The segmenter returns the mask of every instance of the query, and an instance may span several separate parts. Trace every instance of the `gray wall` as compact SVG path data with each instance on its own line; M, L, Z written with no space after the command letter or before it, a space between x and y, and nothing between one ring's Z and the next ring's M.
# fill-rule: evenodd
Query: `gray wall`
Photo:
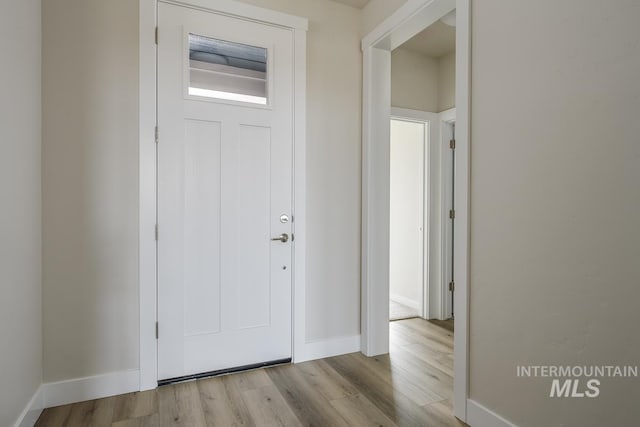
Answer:
M455 106L455 51L436 58L400 47L392 51L391 60L391 106L437 113L447 110Z
M40 73L41 35L40 24L41 8L39 0L19 0L0 2L0 51L4 57L0 69L0 193L2 197L0 207L0 426L11 426L33 396L42 380L41 264L41 117Z
M599 399L549 399L550 381L515 378L517 364L639 364L640 348L638 336L640 289L640 120L640 46L638 28L640 3L633 0L610 2L579 0L523 2L487 0L473 4L471 222L470 396L520 426L606 426L639 424L638 380L603 380Z
M455 107L455 52L452 52L439 58L438 59L438 113Z
M138 358L138 151L138 3L130 0L58 0L43 2L43 226L44 378L46 382L138 368Z
M399 48L393 51L391 57L391 106L429 112L439 112L438 100L439 84L439 60L405 49Z

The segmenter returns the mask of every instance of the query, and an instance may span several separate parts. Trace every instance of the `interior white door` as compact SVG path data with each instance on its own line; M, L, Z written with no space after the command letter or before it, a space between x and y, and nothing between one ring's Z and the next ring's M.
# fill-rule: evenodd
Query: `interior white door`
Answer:
M159 34L158 53L158 311L159 329L158 352L158 379L163 380L236 367L290 358L292 345L292 247L291 224L292 194L293 34L286 29L196 9L160 2L158 9Z
M424 154L427 123L392 119L390 125L390 263L390 300L413 308L417 314L422 315L422 307L424 284L424 177Z

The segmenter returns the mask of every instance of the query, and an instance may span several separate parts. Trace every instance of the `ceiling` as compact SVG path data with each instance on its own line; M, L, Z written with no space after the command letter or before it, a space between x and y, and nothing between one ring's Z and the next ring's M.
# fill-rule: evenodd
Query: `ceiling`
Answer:
M334 1L360 9L364 7L369 1L370 0L334 0Z
M399 47L400 48L420 53L431 57L438 58L455 50L455 28L445 24L440 21L436 22L409 40Z

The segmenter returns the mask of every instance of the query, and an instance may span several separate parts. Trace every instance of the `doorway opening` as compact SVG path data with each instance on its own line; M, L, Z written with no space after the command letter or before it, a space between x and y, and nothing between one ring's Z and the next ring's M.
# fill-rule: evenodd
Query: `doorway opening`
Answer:
M425 203L425 189L428 184L428 175L426 171L425 147L428 143L428 133L429 123L398 118L391 118L390 127L390 257L389 276L390 295L389 317L390 321L420 317L425 317L424 307L425 277L425 214L428 207Z
M437 382L411 375L406 380L415 385L417 395L423 394L427 410L434 410L452 399L454 371L453 336L454 332L453 309L454 222L455 160L454 154L455 98L455 25L447 24L440 19L391 52L391 103L389 155L389 364L393 367L419 366L427 377L438 378ZM452 418L451 409L446 416Z
M429 389L453 404L448 409L463 422L467 418L468 312L467 296L468 242L469 53L469 0L427 0L405 4L363 39L364 64L363 187L362 350L367 357L390 353L391 363L405 359L411 363L423 363L427 354L441 378L448 378L440 392ZM398 282L422 283L422 299L411 304L418 307L418 317L390 322L390 300L398 302ZM425 135L422 155L416 153L414 142L413 154L399 153L394 141L398 123L391 120L423 123ZM442 49L449 33L450 51L441 51L429 59L423 49ZM430 85L425 83L430 74L437 81ZM414 177L411 183L406 182L408 174ZM402 157L408 163L397 165ZM448 54L450 61L441 60ZM406 67L395 67L403 62ZM422 164L415 158L422 157Z

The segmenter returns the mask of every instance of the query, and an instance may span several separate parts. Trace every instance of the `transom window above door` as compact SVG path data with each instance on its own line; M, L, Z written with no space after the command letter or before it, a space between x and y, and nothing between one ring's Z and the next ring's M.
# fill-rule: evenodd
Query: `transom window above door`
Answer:
M267 48L259 47L211 38L191 33L189 37L189 77L188 94L193 96L266 105L268 101L267 78Z

